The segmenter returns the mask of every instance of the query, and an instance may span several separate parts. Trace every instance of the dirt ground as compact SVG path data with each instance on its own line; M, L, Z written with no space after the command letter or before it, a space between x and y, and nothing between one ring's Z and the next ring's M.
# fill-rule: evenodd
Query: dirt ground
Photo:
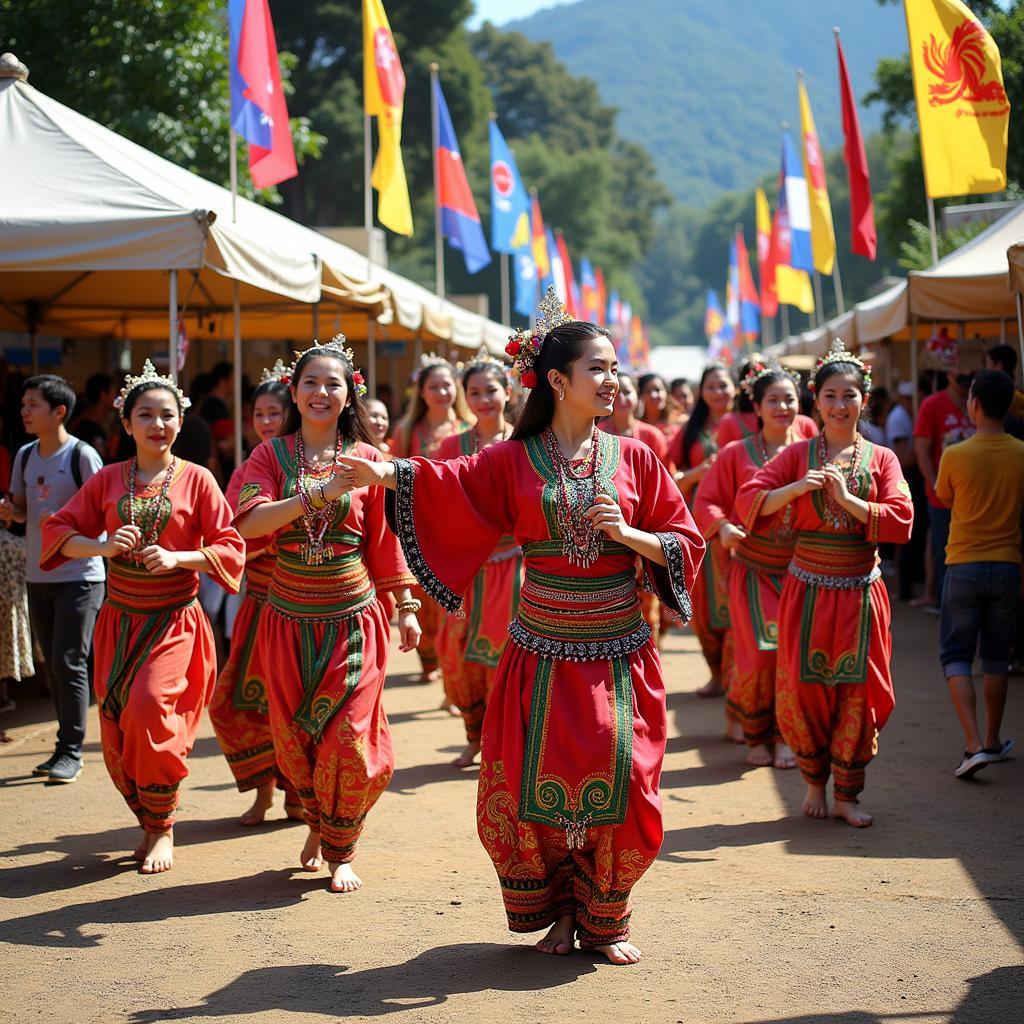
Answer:
M635 891L634 938L645 954L641 965L618 969L588 954L546 958L505 929L496 879L474 832L475 770L459 773L447 763L461 747L461 723L438 710L440 688L412 684L413 659L396 654L386 699L395 737L397 768L393 783L368 820L357 864L366 886L356 895L330 895L325 878L294 871L304 829L285 823L279 806L266 826L248 831L234 824L247 799L236 793L208 722L203 725L183 791L175 870L163 876L141 877L126 856L135 840L132 820L104 771L93 710L84 776L72 787L52 787L30 777L30 769L49 752L54 734L44 700L28 701L1 721L15 740L0 749L0 1019L20 1024L216 1020L302 1023L392 1016L396 1023L443 1021L773 1022L777 1024L1020 1024L1024 1019L1024 753L964 784L951 776L961 743L936 660L937 620L900 608L895 622L898 706L869 773L865 803L877 820L866 832L798 816L802 785L796 773L747 768L741 750L721 740L722 704L693 696L705 676L692 636L673 634L666 655L671 730L662 783L667 837L660 858ZM1012 679L1006 734L1024 742L1024 679Z

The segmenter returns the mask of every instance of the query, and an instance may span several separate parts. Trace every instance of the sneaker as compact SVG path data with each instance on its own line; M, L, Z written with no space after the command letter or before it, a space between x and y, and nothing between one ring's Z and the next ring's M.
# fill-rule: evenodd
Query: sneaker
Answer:
M983 750L972 753L965 751L959 764L954 771L955 778L970 779L978 772L990 764L994 759L992 755Z
M83 771L83 761L66 754L61 754L54 762L49 773L49 782L54 783L69 784L75 782Z
M55 751L48 759L35 767L32 772L32 776L49 776L50 772L60 755Z
M1002 742L1001 747L991 748L983 748L983 752L989 755L991 762L999 762L1007 760L1014 746L1015 742L1012 738Z

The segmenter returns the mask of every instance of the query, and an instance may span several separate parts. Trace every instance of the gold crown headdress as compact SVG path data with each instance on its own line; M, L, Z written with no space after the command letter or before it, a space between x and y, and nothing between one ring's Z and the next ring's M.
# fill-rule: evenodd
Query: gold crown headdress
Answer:
M828 365L838 363L847 363L855 366L861 371L865 393L870 391L872 387L872 367L854 354L846 350L842 339L836 337L832 342L828 353L818 359L808 384L809 389L814 393L815 389L815 380L821 370Z
M740 386L749 399L753 400L754 387L759 379L774 374L781 374L792 380L799 390L800 379L798 375L785 369L777 362L755 353L750 362L748 370L740 382Z
M539 304L535 328L525 328L513 334L505 348L505 352L513 359L513 367L523 386L531 389L536 387L537 379L535 365L547 336L553 329L573 321L573 317L567 313L553 285L549 287Z
M272 382L278 382L286 384L290 383L290 378L289 369L280 358L275 361L273 366L262 370L259 382L260 385Z
M125 406L127 398L131 392L141 385L146 384L154 384L166 389L175 395L180 409L183 414L191 405L190 400L182 391L170 376L159 375L150 359L146 359L140 376L126 375L123 386L113 404L123 419Z
M346 336L342 333L337 333L329 342L323 343L317 341L307 350L294 353L295 359L286 372L286 377L279 378L288 383L293 383L296 368L300 360L311 353L321 354L339 359L347 365L352 372L353 381L357 395L361 397L366 395L367 389L363 375L355 365L355 358L354 351L346 345Z
M469 369L478 370L487 367L493 367L505 375L509 370L509 364L505 361L496 357L486 346L482 345L475 355L460 367L463 377Z

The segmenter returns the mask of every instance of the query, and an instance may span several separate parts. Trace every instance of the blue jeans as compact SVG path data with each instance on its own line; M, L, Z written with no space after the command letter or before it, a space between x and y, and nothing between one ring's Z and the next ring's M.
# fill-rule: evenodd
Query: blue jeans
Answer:
M1009 670L1011 641L1015 630L1020 588L1021 565L1008 562L972 562L951 565L946 569L944 589L942 593L940 627L940 659L946 678L971 675L973 663L979 644L983 673L1006 676Z
M946 570L946 548L950 531L951 517L951 509L943 508L936 508L929 504L928 509L928 515L931 532L931 543L933 558L935 592L941 603L943 592L944 578Z

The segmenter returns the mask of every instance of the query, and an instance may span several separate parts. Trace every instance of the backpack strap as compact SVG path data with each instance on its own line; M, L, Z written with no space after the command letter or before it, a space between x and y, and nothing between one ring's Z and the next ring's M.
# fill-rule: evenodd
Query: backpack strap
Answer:
M78 438L74 447L71 458L71 474L76 487L81 489L83 481L81 466L81 457L86 443Z
M38 439L22 449L18 465L18 470L21 477L23 490L27 494L27 487L26 472L27 462L31 452L38 448L39 443Z

